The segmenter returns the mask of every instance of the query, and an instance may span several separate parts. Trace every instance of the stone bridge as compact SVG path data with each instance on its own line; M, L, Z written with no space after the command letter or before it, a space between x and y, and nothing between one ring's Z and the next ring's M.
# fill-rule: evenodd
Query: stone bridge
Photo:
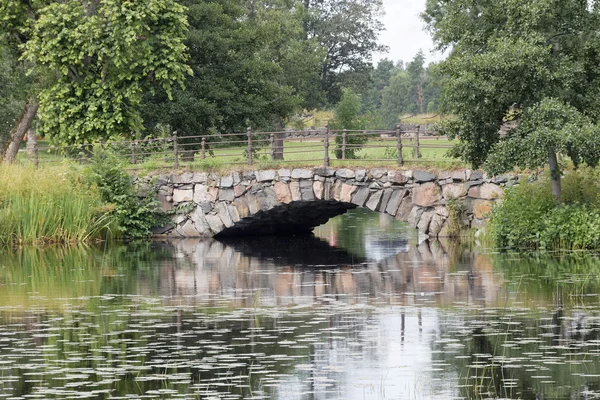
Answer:
M313 168L243 171L220 176L214 173L190 172L141 178L140 186L154 185L163 210L172 214L172 223L156 230L156 234L177 237L200 237L306 233L336 216L358 207L364 207L376 212L386 213L408 223L430 237L447 237L451 231L451 219L462 226L481 227L494 202L503 198L504 186L516 183L518 176L512 175L488 178L481 171L457 170L435 173L423 170L324 168ZM460 208L460 213L450 212Z

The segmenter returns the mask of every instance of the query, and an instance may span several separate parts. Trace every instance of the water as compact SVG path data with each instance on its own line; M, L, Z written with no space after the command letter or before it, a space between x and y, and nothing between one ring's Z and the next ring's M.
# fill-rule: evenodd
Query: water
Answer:
M464 249L451 244L422 242L403 224L380 215L357 210L317 229L316 237L239 240L227 242L187 240L112 246L107 248L27 249L0 252L0 398L23 399L41 398L138 399L486 399L600 399L600 260L587 252L569 256L493 254L481 249Z

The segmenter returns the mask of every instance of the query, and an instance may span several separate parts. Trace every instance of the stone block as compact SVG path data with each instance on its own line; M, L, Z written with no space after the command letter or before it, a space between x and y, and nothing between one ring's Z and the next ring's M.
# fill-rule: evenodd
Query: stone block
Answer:
M173 194L173 204L177 204L185 202L189 202L193 201L194 195L194 190L192 189L174 189Z
M233 185L235 186L240 184L241 182L241 177L239 173L240 172L235 172L232 174L233 180Z
M271 182L275 180L276 178L276 171L274 170L264 170L262 171L255 171L256 179L259 182Z
M193 238L201 237L201 236L195 227L191 220L187 220L183 225L179 226L176 227L176 230L179 235L184 237Z
M484 175L483 171L475 170L476 171L471 171L469 179L471 181L483 180L484 179Z
M394 184L403 185L404 185L409 182L409 178L405 176L403 171L397 170L391 170L389 171L388 172L388 181Z
M233 189L221 189L219 192L218 200L221 201L227 201L232 202L235 198L235 194Z
M233 221L231 218L227 209L227 205L224 203L219 202L215 206L215 210L217 214L221 220L224 226L228 228L232 226L233 226Z
M466 171L464 170L454 170L452 171L443 171L439 173L439 175L438 179L441 180L449 180L462 182L466 181Z
M369 196L370 192L369 188L367 187L362 187L358 189L358 190L354 195L351 200L351 203L358 205L359 207L363 207L365 204Z
M338 178L349 179L354 179L355 177L356 176L354 171L349 169L344 168L342 169L337 170L336 175Z
M434 211L428 210L430 211L426 211L422 214L416 227L418 230L424 234L428 234L430 229L431 222L434 216L436 215Z
M247 194L245 197L247 200L248 207L249 209L250 215L253 215L257 213L261 210L261 206L258 199L256 195L251 194Z
M413 204L423 207L431 207L437 204L442 200L442 197L440 188L436 183L431 182L416 186L412 189L412 200Z
M417 228L418 225L421 218L421 217L425 211L425 209L421 207L415 206L413 206L408 216L408 221L407 221L412 228Z
M355 180L359 182L363 182L365 180L367 173L365 169L357 169L355 172Z
M287 169L279 169L277 172L278 176L281 178L290 178L291 176L291 170Z
M217 185L221 188L232 188L233 186L233 176L231 175L227 175L229 176L224 176L219 179L219 184Z
M225 227L221 219L218 215L206 215L206 220L210 228L210 229L215 235L221 232Z
M248 186L240 184L236 185L233 189L234 191L235 197L240 197L244 195L246 193Z
M274 186L274 188L277 198L278 201L285 204L288 204L292 202L292 196L289 187L286 183L282 182L276 182Z
M307 169L294 169L293 171L292 169L291 177L294 179L312 179L314 175L314 174L313 170Z
M240 197L233 202L233 206L235 207L240 218L246 218L250 216L251 214L249 209L248 200L246 197Z
M314 193L313 190L313 181L311 180L303 180L299 182L300 184L301 199L304 201L314 201L315 199Z
M408 221L411 213L414 207L411 196L405 196L402 200L396 214L396 219L404 221Z
M292 199L292 201L300 201L302 200L301 196L300 185L298 181L294 181L290 182L289 187L291 193Z
M332 198L333 184L330 182L326 181L324 184L324 187L323 200L331 200Z
M201 236L205 236L210 235L210 228L206 220L205 214L201 206L197 206L190 216L191 221L192 221L196 230Z
M376 179L378 180L387 175L387 169L381 168L374 168L369 171L369 175L374 179Z
M393 216L396 216L400 205L407 193L407 190L402 189L398 190L394 190L391 195L386 207L385 212Z
M434 181L437 179L436 175L430 172L422 170L415 170L414 172L413 170L413 175L415 182L419 183L430 182Z
M279 205L275 191L272 187L266 187L261 191L256 196L259 202L261 210L266 211L271 209Z
M240 221L241 219L236 207L232 204L228 204L227 207L227 208L229 215L234 223L236 223Z
M430 237L438 237L439 234L443 227L445 220L445 218L436 212L431 219L431 220L428 233Z
M358 189L356 186L350 185L343 183L342 186L340 196L340 201L347 203L350 203L352 200L352 196L357 189Z
M442 186L443 197L448 200L453 199L458 199L466 196L468 192L467 186L463 183L457 183L455 184L448 184Z
M341 191L343 182L340 180L336 180L332 187L331 192L332 199L335 200L340 201L341 197Z
M242 174L242 179L246 181L251 181L255 179L255 172L253 171L243 171Z
M179 174L175 174L171 175L170 181L174 184L190 184L194 183L194 174L190 172L184 172L186 173Z
M473 201L473 214L476 219L485 219L489 218L494 202L487 200L477 199Z
M314 175L316 175L324 177L331 177L335 175L336 171L334 168L328 167L317 167L319 168L314 168L313 173L314 171Z
M319 200L323 200L324 192L324 182L320 181L315 181L313 184L313 190L315 194L316 199Z
M379 190L379 191L374 192L370 195L369 199L366 204L367 208L373 211L376 211L379 207L380 206L383 194L383 191Z
M435 208L436 214L437 214L443 217L444 218L448 218L449 216L449 211L447 207L445 206L438 206L436 207Z
M386 209L389 202L394 191L391 189L384 189L382 198L379 208L378 206L378 211L384 212Z
M480 199L491 200L496 199L500 199L504 197L504 189L496 184L489 183L485 183L480 186L471 187L468 192L469 197Z
M160 207L162 211L166 213L166 212L170 211L173 207L172 201L168 201L167 199L169 198L172 200L172 196L171 196L165 192L161 191L159 191L157 195L157 198L160 204Z

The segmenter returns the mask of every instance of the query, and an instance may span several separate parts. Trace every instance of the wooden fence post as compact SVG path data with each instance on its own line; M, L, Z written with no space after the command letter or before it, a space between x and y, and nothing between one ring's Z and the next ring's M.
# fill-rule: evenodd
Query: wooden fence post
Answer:
M270 134L269 143L270 141L270 152L271 160L275 160L276 158L275 139L275 134Z
M420 141L419 137L420 135L421 125L419 125L416 132L415 133L415 138L414 157L415 159L419 159L420 157Z
M132 141L130 146L131 150L131 161L133 165L137 164L135 146L136 148L137 143L133 141Z
M178 142L177 133L174 133L173 138L173 142L174 162L174 168L177 169L179 168L179 155Z
M248 127L247 130L248 145L247 146L247 153L248 165L251 166L253 165L253 155L252 150L253 152L252 145L252 131L250 127Z
M396 131L397 137L397 145L398 161L398 165L399 167L403 166L403 156L402 152L403 152L402 138L402 134L401 125L398 124L397 127Z
M342 134L342 160L346 160L347 142L347 131L345 128Z
M330 163L329 152L329 124L327 124L326 127L324 142L324 165L325 167L329 167Z
M201 139L201 158L203 161L206 157L206 139L207 138L203 137Z

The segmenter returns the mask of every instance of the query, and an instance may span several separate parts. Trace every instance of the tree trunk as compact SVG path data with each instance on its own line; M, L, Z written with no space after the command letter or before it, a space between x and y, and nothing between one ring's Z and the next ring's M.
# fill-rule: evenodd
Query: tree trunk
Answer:
M24 136L28 132L37 113L38 108L38 104L32 100L29 100L25 107L24 111L19 120L16 126L11 133L3 156L3 161L6 163L11 164L15 163L20 146Z
M555 151L551 149L549 149L548 161L550 170L550 174L552 191L553 196L559 201L561 200L561 173L558 162L557 155Z
M277 117L276 126L276 131L279 132L274 134L274 140L273 147L274 145L273 160L284 160L284 138L285 134L281 133L284 129L283 122L280 117Z

